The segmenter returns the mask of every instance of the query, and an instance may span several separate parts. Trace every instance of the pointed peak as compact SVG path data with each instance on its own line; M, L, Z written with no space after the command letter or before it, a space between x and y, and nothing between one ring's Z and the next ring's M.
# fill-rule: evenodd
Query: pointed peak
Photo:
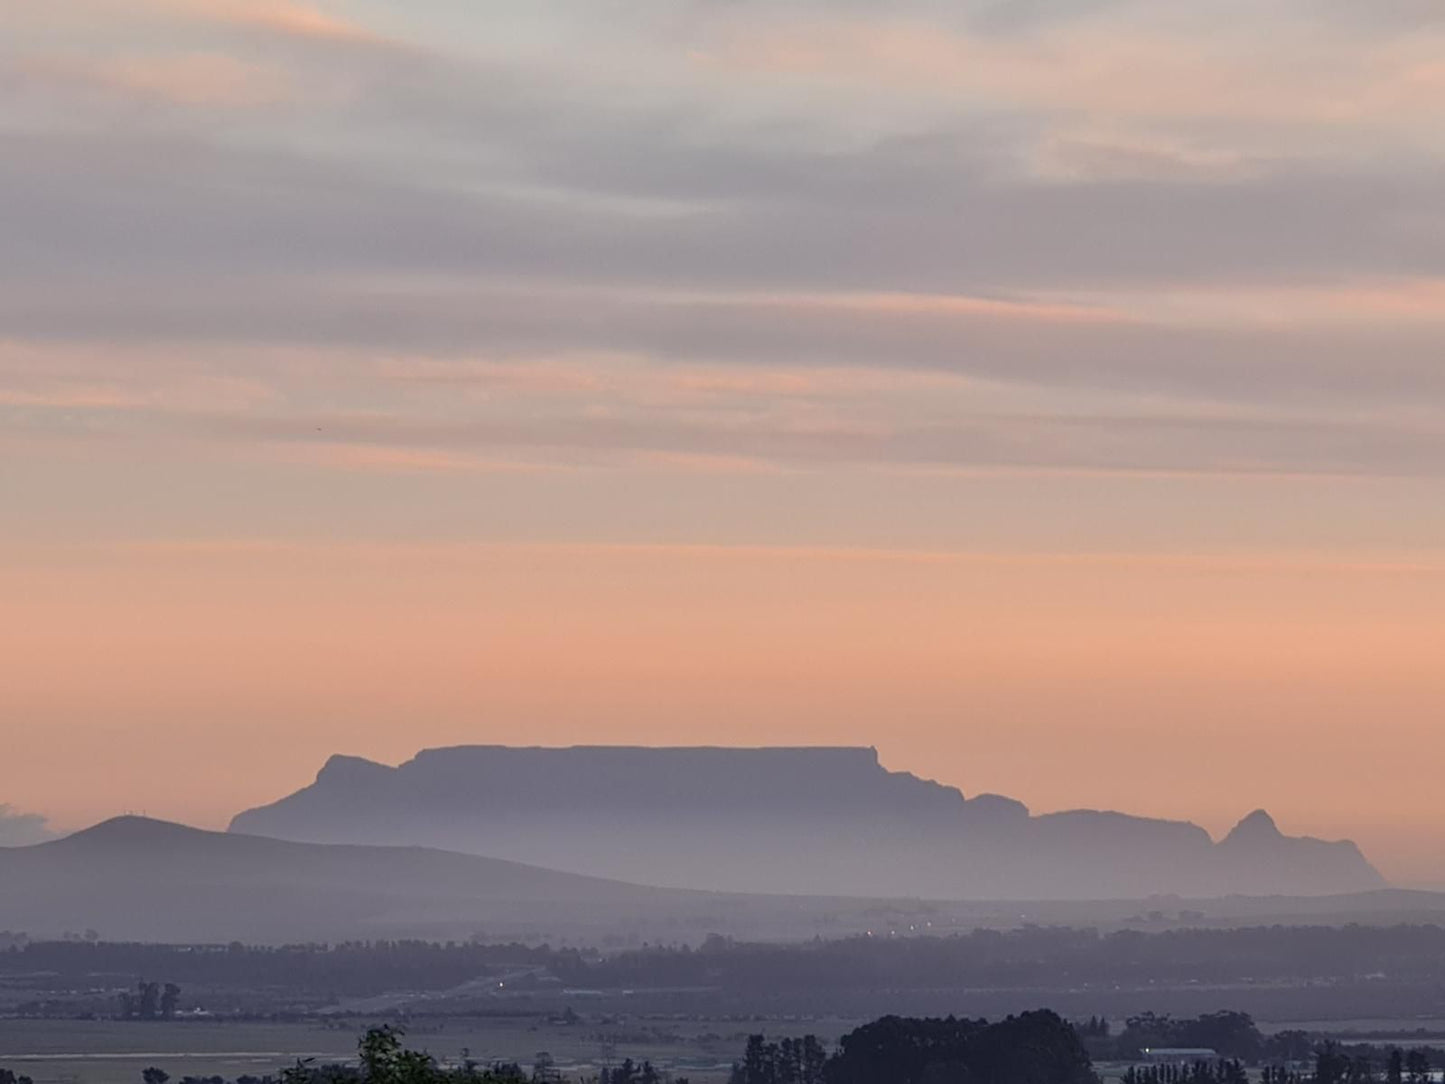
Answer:
M1231 831L1226 838L1226 842L1233 840L1245 840L1254 841L1279 839L1284 837L1272 816L1263 809L1256 809L1241 820Z
M1265 810L1261 808L1253 811L1242 820L1238 827L1248 826L1255 829L1275 832L1279 831L1276 823L1272 816Z

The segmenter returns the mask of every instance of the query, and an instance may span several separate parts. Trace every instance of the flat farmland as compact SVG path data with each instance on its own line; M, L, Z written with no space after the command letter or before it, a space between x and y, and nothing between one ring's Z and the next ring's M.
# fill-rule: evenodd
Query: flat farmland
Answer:
M353 1059L357 1037L372 1021L356 1017L339 1026L328 1022L234 1022L188 1021L148 1023L107 1020L0 1020L0 1066L33 1078L37 1084L140 1084L143 1069L154 1065L177 1081L184 1076L235 1078L271 1074L299 1059L313 1058L322 1063ZM588 1076L627 1057L650 1060L660 1068L698 1083L725 1079L731 1062L740 1056L748 1033L759 1031L780 1034L814 1032L830 1043L854 1025L856 1021L793 1022L643 1018L567 1025L539 1018L452 1017L408 1024L406 1045L429 1052L442 1061L516 1061L528 1068L545 1051L568 1077Z
M162 1024L131 1023L122 1021L20 1020L0 1020L0 1065L31 1077L41 1084L105 1084L140 1081L142 1069L154 1065L173 1076L215 1076L265 1075L304 1057L338 1061L353 1055L355 1037L311 1024L236 1023L193 1022Z

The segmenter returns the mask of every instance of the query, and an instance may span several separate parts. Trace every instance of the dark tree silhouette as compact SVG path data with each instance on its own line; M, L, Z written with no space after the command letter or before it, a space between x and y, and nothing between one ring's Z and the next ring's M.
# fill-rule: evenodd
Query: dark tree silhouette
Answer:
M1314 1080L1315 1084L1351 1084L1359 1080L1359 1071L1355 1061L1340 1048L1338 1044L1330 1042L1323 1045L1317 1053Z
M158 1014L160 1003L160 988L158 983L141 981L138 985L137 1011L141 1020L155 1020Z
M1131 1066L1122 1077L1123 1084L1249 1084L1249 1073L1238 1060L1198 1061L1190 1063L1141 1066ZM1301 1084L1298 1078L1281 1076L1276 1078L1272 1074L1261 1077L1265 1084Z
M888 1016L863 1026L843 1037L836 1054L829 1058L814 1036L770 1042L763 1035L750 1036L741 1061L734 1066L731 1084L947 1084L964 1079L973 1084L1097 1084L1090 1060L1074 1030L1053 1012L1025 1013L990 1025L987 1021L952 1018L918 1019Z
M630 1058L625 1058L621 1065L610 1069L604 1067L599 1078L599 1084L661 1084L662 1077L649 1061L643 1061L639 1066Z

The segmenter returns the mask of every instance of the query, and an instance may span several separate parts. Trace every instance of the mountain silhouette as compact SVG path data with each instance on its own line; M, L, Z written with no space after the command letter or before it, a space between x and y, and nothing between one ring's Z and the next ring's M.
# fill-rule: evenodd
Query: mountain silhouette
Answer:
M39 935L94 928L110 939L180 942L275 942L406 936L461 936L494 925L516 930L529 923L545 931L550 923L614 923L715 907L708 894L669 891L548 870L517 863L415 847L327 846L207 831L129 815L58 840L20 848L0 848L0 924Z
M1385 883L1354 844L1284 836L1263 811L1252 814L1218 844L1198 825L1088 809L1035 816L1019 801L989 793L967 799L958 789L884 768L871 748L696 748L468 746L428 750L396 768L353 757L332 757L312 785L273 804L237 815L231 831L311 842L429 846L651 885L746 892L950 899L1117 899L1149 896L1308 895L1369 891Z

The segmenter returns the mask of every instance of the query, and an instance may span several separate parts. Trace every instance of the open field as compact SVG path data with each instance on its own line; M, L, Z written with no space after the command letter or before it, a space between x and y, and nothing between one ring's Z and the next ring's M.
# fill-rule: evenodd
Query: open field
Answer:
M262 1076L304 1057L322 1062L350 1060L358 1034L375 1021L359 1016L342 1020L142 1023L113 1020L0 1020L0 1065L31 1077L39 1084L139 1084L142 1069L157 1065L177 1080L185 1076ZM773 1035L814 1033L828 1045L863 1021L855 1018L783 1019L704 1017L680 1019L662 1015L619 1016L568 1024L543 1015L433 1017L408 1024L408 1045L427 1050L442 1060L515 1061L529 1067L540 1051L548 1052L569 1077L590 1074L625 1057L648 1060L671 1073L709 1084L726 1079L728 1065L741 1054L748 1034L761 1031ZM1260 1022L1265 1033L1284 1027L1303 1027L1314 1033L1342 1037L1390 1037L1400 1042L1439 1041L1445 1034L1445 1017ZM1099 1064L1103 1077L1117 1076L1116 1067Z
M177 1022L166 1024L116 1021L0 1020L0 1065L33 1077L37 1084L138 1084L143 1069L154 1064L174 1077L219 1075L228 1079L272 1073L299 1058L344 1062L354 1054L356 1037L372 1021L356 1018L343 1022ZM539 1052L546 1051L568 1075L586 1074L625 1057L650 1060L660 1067L698 1082L724 1079L731 1062L740 1055L748 1033L760 1030L814 1032L830 1043L860 1020L774 1021L632 1019L573 1025L550 1023L543 1017L462 1017L409 1025L407 1045L427 1050L442 1060L517 1061L529 1067Z

